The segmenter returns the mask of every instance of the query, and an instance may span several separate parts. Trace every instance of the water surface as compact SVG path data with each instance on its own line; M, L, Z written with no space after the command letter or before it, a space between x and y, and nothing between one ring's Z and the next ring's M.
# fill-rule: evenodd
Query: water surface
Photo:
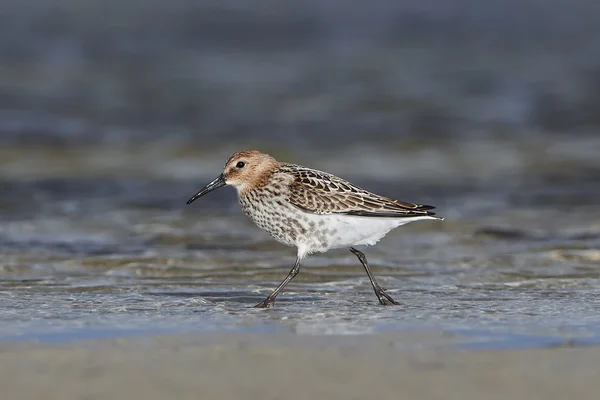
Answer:
M59 179L6 183L0 238L0 296L2 300L0 334L2 340L62 341L77 338L113 337L151 333L176 333L230 331L290 331L301 335L324 334L356 334L390 330L439 329L468 336L474 345L535 346L598 342L600 236L598 208L584 202L567 214L554 191L575 196L585 182L544 185L481 186L478 193L417 185L424 195L408 197L434 203L446 221L417 222L392 232L376 246L364 249L379 281L402 306L382 307L377 302L360 263L349 251L339 250L307 257L298 276L278 298L274 309L260 310L252 308L286 276L294 261L295 251L275 242L248 221L237 206L233 189L224 189L187 207L185 201L198 185L188 181L137 180L116 182L99 179ZM388 182L363 182L365 187L399 197L403 189ZM519 200L509 201L508 191Z

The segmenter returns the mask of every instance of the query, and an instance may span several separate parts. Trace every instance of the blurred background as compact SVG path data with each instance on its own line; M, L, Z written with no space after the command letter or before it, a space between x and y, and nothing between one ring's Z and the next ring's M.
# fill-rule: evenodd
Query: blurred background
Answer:
M217 174L229 153L249 147L265 151L282 160L330 171L365 187L402 200L435 204L447 220L443 225L426 223L397 233L378 249L369 249L400 297L413 287L414 320L470 316L469 310L490 307L501 320L537 300L571 299L569 310L587 321L597 315L600 170L600 3L592 0L380 0L368 2L355 0L260 1L238 0L126 0L4 0L0 9L0 284L4 335L73 328L73 323L102 328L142 326L147 311L164 318L203 310L216 319L258 300L286 275L293 260L293 251L280 247L248 223L239 210L232 190L222 190L186 208L185 200ZM350 293L360 292L365 303L375 299L354 258L347 254L315 256L297 280L297 299L318 299L311 307L322 308L323 283L337 280L341 286L329 286L334 301L351 300ZM461 289L472 290L474 285L499 303L464 299L468 307L446 316ZM558 319L566 309L549 307L546 311ZM522 280L534 297L520 298ZM585 309L580 309L582 296L590 296ZM576 288L582 291L577 298L568 297ZM423 311L423 298L432 306Z
M374 2L325 0L300 2L220 0L128 1L6 0L0 12L0 139L2 143L2 176L27 177L76 175L113 176L195 177L220 166L229 152L246 147L266 149L293 161L322 165L352 174L420 177L426 179L478 179L507 174L542 173L566 174L597 169L600 110L600 5L592 0L508 1L379 0Z

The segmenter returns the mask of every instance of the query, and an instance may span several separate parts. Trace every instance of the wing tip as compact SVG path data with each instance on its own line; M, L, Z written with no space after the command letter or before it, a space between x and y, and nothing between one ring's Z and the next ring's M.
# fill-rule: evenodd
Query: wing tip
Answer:
M414 209L416 210L414 211L425 211L432 210L436 208L435 206L427 205L423 205L417 204Z
M432 212L428 210L432 210L436 208L435 206L425 205L419 205L419 211L423 211L424 212L426 216L430 216L434 219L442 221L445 219L444 217L436 216L436 212Z

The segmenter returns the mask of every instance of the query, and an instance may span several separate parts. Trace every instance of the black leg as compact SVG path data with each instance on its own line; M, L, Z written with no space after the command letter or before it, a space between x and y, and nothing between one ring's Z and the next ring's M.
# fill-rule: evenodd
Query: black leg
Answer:
M276 297L284 288L298 273L300 269L300 262L302 258L298 257L293 268L291 270L288 275L270 295L266 299L255 306L257 308L266 308L272 306Z
M390 296L385 292L385 289L381 288L377 282L372 274L365 255L363 253L352 247L350 247L350 251L355 254L364 267L371 283L374 291L381 305L397 305L401 304L397 302Z

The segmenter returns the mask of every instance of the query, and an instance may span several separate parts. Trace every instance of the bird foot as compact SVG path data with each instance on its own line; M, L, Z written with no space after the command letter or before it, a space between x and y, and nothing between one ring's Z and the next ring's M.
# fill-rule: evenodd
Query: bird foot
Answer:
M386 293L385 289L381 288L375 289L375 293L381 305L400 305L400 303L394 300L391 296Z
M266 308L273 307L274 305L274 299L270 297L267 297L267 298L253 307L258 308Z

